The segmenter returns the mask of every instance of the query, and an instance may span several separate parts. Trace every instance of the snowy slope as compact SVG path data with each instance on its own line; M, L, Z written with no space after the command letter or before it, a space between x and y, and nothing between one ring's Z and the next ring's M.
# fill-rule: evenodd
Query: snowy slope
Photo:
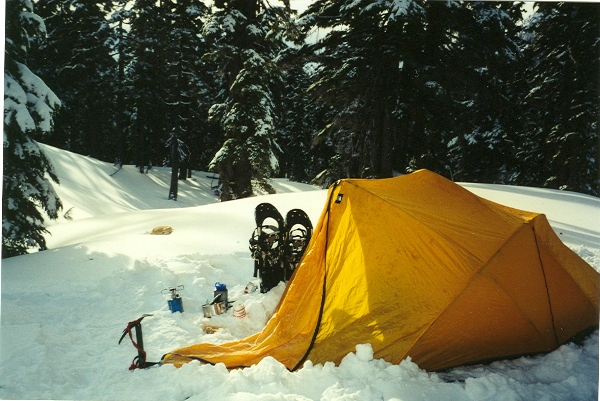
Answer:
M0 329L0 399L226 400L596 400L598 396L598 332L589 337L582 346L569 344L547 355L452 370L442 374L424 372L408 359L396 366L374 359L369 345L357 345L357 352L347 356L340 366L308 364L293 374L272 358L250 368L228 372L222 365L205 367L193 362L178 370L170 366L131 372L127 369L136 352L127 339L121 346L116 344L126 323L146 313L154 314L144 320L144 341L151 361L176 347L204 341L219 343L244 337L262 329L283 292L283 284L267 294L243 294L244 287L252 278L253 263L248 250L248 239L254 227L253 210L259 202L270 201L284 213L291 208L303 208L316 224L325 200L326 192L307 185L277 179L274 184L279 194L219 203L210 188L210 174L195 172L192 180L181 183L178 202L167 200L170 170L155 168L144 176L128 165L116 174L112 165L43 145L62 182L56 189L72 218L49 223L48 251L3 260ZM546 213L550 222L565 243L599 271L600 267L600 199L580 194L530 188L477 184L463 184L467 189L496 202L523 209ZM230 313L206 320L200 306L210 298L216 281L228 284L229 298L243 303L249 316L237 320ZM170 314L162 288L184 284L182 294L185 313ZM153 236L147 233L157 225L173 226L172 235ZM218 331L207 335L208 326Z

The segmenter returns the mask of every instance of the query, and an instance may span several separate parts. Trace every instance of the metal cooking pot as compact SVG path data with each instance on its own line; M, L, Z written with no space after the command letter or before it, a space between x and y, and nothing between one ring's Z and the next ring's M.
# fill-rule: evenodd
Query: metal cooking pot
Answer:
M227 302L225 301L221 301L223 302L217 302L209 304L204 304L202 307L204 315L204 317L210 318L210 317L222 314L226 311L227 307Z

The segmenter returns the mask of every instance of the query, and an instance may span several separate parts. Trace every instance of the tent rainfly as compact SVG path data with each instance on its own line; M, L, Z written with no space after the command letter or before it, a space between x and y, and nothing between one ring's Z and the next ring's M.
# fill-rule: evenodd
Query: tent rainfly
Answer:
M273 316L262 331L242 340L219 345L202 343L177 349L163 356L161 363L180 365L193 360L214 364L223 363L229 368L249 366L270 355L291 370L297 369L307 360L317 363L332 361L337 364L358 344L371 343L375 356L396 364L408 357L425 370L439 370L460 365L552 351L581 333L598 327L600 276L593 268L562 243L550 226L545 215L506 207L477 196L458 185L430 171L422 170L404 176L380 180L352 179L342 180L330 187L328 199L306 252L290 281Z

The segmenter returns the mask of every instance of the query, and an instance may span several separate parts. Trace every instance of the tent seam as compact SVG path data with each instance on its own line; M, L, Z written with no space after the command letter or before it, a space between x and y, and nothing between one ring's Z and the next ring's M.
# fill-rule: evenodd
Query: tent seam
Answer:
M595 305L587 295L587 293L573 276L570 271L564 269L564 271L567 275L581 292L585 295L588 302L592 307L593 309L597 309L597 305ZM558 238L558 239L563 246L567 248L570 252L574 252L572 250ZM553 253L550 254L554 257L555 261L557 256ZM541 259L541 255L539 252L539 245L538 247L538 253L539 254ZM548 221L548 224L552 230L552 226L551 226ZM537 238L536 236L536 247L537 245ZM535 224L532 226L535 227ZM561 263L560 260L559 263ZM533 218L532 221L534 220Z
M420 334L407 348L407 350L404 354L401 359L402 360L411 353L410 352L415 345L425 334L439 318L443 315L447 308L455 302L461 295L479 273L482 270L489 265L489 261L512 239L523 227L524 224L518 227L497 249L486 261L486 263L476 270L466 282L465 280L465 284L459 292L446 304L442 307L436 317L424 328Z
M547 297L551 318L553 330L554 338L556 341L556 345L560 344L556 330L556 326L553 311L552 303L548 286L548 283L541 255L535 228L534 224L531 225L534 235L534 239L535 241L538 258L544 279Z

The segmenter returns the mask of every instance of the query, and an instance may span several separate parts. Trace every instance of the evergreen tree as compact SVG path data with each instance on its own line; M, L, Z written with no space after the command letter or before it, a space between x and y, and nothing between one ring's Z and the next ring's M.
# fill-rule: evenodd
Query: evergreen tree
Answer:
M131 9L133 16L131 21L130 40L132 47L129 51L132 57L131 63L127 69L129 92L128 103L131 110L130 132L133 161L140 168L140 172L144 172L144 167L149 168L154 164L162 165L168 159L169 151L164 149L164 144L169 134L166 110L166 87L164 78L167 57L165 53L169 43L167 33L166 9L154 0L136 0Z
M459 2L423 2L420 18L415 20L399 31L399 39L402 43L400 50L402 57L401 91L398 96L399 106L395 113L399 120L397 139L398 144L394 157L397 162L395 168L402 172L410 172L423 167L447 176L452 176L447 169L447 142L455 130L457 118L453 96L453 88L460 80L451 69L456 40L456 31L453 27L465 4Z
M134 161L143 172L144 166L178 164L173 171L179 171L179 161L171 160L171 136L175 135L178 140L174 143L184 142L188 150L192 150L190 163L199 163L199 155L206 129L198 122L206 119L208 89L205 83L204 67L201 61L202 54L206 51L204 41L199 35L202 29L202 19L208 10L200 0L170 1L136 0L131 10L133 14L129 36L130 52L132 59L127 71L128 85L131 89L128 102L132 108L130 130ZM186 157L186 171L190 166Z
M449 150L451 159L450 164L454 179L466 181L495 182L506 182L508 171L511 161L515 156L513 151L515 139L510 128L514 127L514 120L520 114L512 90L518 63L521 58L518 23L522 22L521 3L501 2L467 2L454 21L454 29L457 40L452 45L450 70L452 75L448 80L448 86L452 88L452 98L455 120L454 138L450 141Z
M333 155L332 148L330 141L320 141L317 135L321 127L325 125L330 115L329 109L321 104L316 102L308 95L307 90L311 83L314 64L303 52L291 47L278 58L277 63L282 73L285 86L284 94L281 99L281 127L278 135L278 139L282 152L279 158L280 166L280 175L294 181L303 182L309 182L325 169L329 160Z
M123 163L131 161L130 150L128 146L129 132L128 123L131 119L131 113L127 106L128 94L126 75L126 68L131 62L131 56L128 51L131 46L129 42L129 25L133 14L128 8L129 0L117 0L115 7L108 21L114 32L114 41L112 45L113 52L112 54L116 61L116 75L112 82L113 89L112 90L115 95L115 108L113 141L115 150L116 164L120 169Z
M4 80L5 84L4 101L3 175L2 258L23 254L31 247L37 247L41 250L47 248L43 234L47 232L43 225L42 209L51 219L55 219L62 205L45 174L58 183L57 178L50 163L34 140L34 136L44 137L52 132L53 115L60 105L60 101L44 82L27 67L27 59L31 39L35 36L44 34L44 24L40 17L34 13L32 3L26 0L6 0L6 24Z
M329 181L346 176L390 177L394 169L406 170L412 160L423 159L427 153L435 154L441 143L438 134L447 118L432 106L442 107L446 94L438 76L444 62L444 43L450 41L450 35L442 24L446 20L428 17L430 10L450 10L452 3L426 3L422 1L346 1L320 0L310 6L301 21L310 29L315 27L331 29L326 37L310 47L320 63L311 92L315 98L328 104L337 113L319 135L332 137L337 153L328 169Z
M599 192L599 166L600 160L598 140L599 68L600 8L596 3L537 3L538 11L527 28L533 38L531 44L524 50L529 64L526 73L528 92L520 105L524 115L525 126L521 136L524 140L517 148L521 163L518 174L513 178L513 183L577 191L598 196Z
M31 63L32 69L53 87L62 102L62 110L55 123L56 134L52 143L66 149L83 154L87 154L100 159L113 161L115 157L114 137L116 108L114 85L117 64L111 54L114 41L114 34L107 19L111 4L106 0L87 1L79 0L60 1L50 0L38 2L41 15L45 20L48 31L48 40L40 44Z
M167 128L172 132L166 144L170 149L170 162L172 173L170 199L176 199L178 179L187 179L193 165L197 165L206 130L205 125L197 123L206 119L208 104L208 89L204 83L206 79L201 60L201 56L206 50L203 38L198 34L202 28L201 19L209 12L202 2L195 0L180 0L176 2L165 1L163 6L167 7L167 31L172 44L166 51L166 73L167 90L165 91L167 120L172 124Z
M311 5L302 20L308 28L319 27L331 30L326 37L310 47L319 62L317 77L311 89L314 97L330 106L336 113L319 135L333 139L337 151L326 173L329 177L325 182L346 176L389 177L393 170L407 172L426 167L441 174L476 180L504 181L507 169L505 159L511 155L512 139L506 127L511 124L515 113L510 88L520 51L517 40L520 9L518 4L495 2L476 2L384 1L363 0L349 1L321 0Z
M261 11L257 1L232 1L220 4L224 8L215 12L205 26L203 35L216 47L214 51L206 55L206 59L211 61L222 77L224 92L220 102L213 105L209 112L209 119L218 123L223 133L224 142L210 163L209 170L219 174L222 187L220 197L222 201L237 198L249 197L254 193L253 184L269 192L274 191L266 181L279 170L277 155L280 150L275 138L279 120L277 106L279 93L282 83L281 76L274 59L279 51L288 46L282 40L280 15L287 13L288 8L267 7Z

